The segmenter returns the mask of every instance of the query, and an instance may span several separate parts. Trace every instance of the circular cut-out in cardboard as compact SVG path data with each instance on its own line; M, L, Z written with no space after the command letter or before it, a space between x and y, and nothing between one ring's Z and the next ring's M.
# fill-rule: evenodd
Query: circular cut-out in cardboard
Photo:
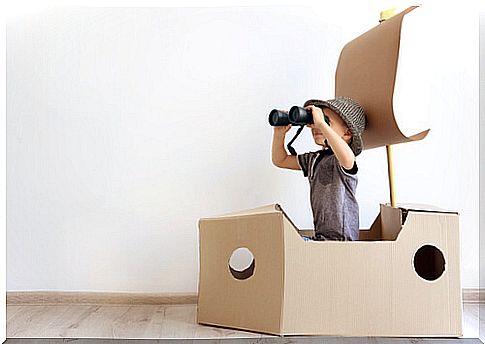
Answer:
M244 280L250 278L254 274L255 266L255 261L254 256L248 248L244 247L240 247L233 251L228 264L230 272L235 279Z
M417 274L422 278L429 281L433 281L437 279L444 273L445 269L445 259L443 254L441 250L436 247L432 245L427 244L420 247L416 252L414 256L414 268Z

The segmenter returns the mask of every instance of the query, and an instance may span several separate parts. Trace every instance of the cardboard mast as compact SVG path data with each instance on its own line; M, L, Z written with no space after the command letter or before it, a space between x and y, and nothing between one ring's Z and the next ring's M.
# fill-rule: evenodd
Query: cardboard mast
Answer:
M388 169L389 189L390 195L390 199L391 207L396 207L395 190L394 175L393 162L392 145L386 145L386 150ZM392 17L396 14L395 12L395 8L387 9L380 12L380 17L379 24L386 20Z

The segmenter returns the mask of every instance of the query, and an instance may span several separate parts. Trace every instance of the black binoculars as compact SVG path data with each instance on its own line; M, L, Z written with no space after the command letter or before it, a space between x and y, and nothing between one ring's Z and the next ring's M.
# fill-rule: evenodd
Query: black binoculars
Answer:
M292 106L289 112L275 109L272 110L269 115L269 122L271 126L286 126L290 124L303 126L304 125L313 123L312 111L298 106Z
M298 154L292 146L292 144L301 132L306 124L313 124L312 110L308 110L302 107L296 106L292 106L289 112L275 109L272 110L269 115L269 122L271 126L286 126L290 124L300 126L295 135L290 141L287 145L287 147L291 154L295 156ZM327 124L330 125L329 117L323 114L324 119Z
M275 109L272 110L269 115L269 122L271 126L286 126L290 124L294 125L303 126L307 124L313 124L313 120L312 111L298 106L292 106L289 112ZM328 116L324 115L324 119L327 124L330 124Z

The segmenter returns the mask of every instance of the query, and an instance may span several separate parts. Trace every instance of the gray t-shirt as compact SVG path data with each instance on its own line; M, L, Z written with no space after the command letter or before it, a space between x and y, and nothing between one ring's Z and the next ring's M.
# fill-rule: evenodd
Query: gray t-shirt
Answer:
M315 234L321 240L359 240L359 207L355 195L358 181L357 174L357 167L356 162L351 170L345 170L340 164L337 158L330 149L326 149L297 155L297 160L303 172L304 176L308 178L310 186L310 198L313 215Z

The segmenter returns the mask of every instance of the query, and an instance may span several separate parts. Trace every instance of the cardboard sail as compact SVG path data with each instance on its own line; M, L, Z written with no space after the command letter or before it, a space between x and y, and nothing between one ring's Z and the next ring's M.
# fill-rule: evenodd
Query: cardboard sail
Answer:
M366 109L367 125L363 135L364 150L387 145L414 141L423 139L428 133L429 129L407 137L402 133L396 121L393 106L393 100L398 63L401 29L404 16L418 6L414 6L407 9L370 30L345 45L341 52L336 72L335 89L336 96L347 96L353 98Z

